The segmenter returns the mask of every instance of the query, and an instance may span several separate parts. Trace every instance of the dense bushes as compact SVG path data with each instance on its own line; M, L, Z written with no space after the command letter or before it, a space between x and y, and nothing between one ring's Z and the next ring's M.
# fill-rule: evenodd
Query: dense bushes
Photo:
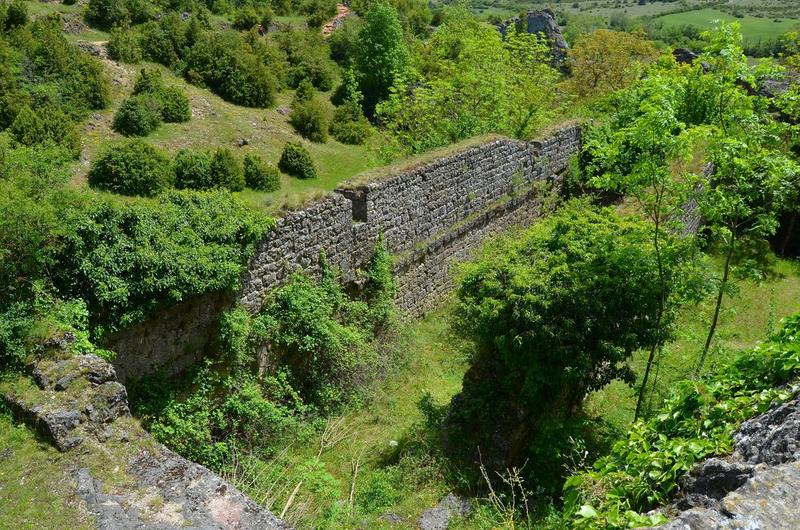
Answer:
M154 96L147 94L133 96L126 99L115 114L112 124L112 128L117 132L126 136L145 136L159 127L162 121L160 103Z
M224 191L194 192L171 191L161 196L153 203L141 201L128 202L105 200L96 201L84 209L65 212L67 229L56 259L60 265L53 281L65 296L84 298L90 311L92 325L97 335L141 321L156 309L201 293L235 289L239 284L242 269L257 243L271 226L272 222L253 211Z
M142 54L137 35L133 32L129 30L119 28L115 28L111 32L110 38L107 47L108 54L110 58L120 62L132 64L139 63L142 59Z
M206 190L215 187L211 177L211 157L205 152L194 151L183 149L178 152L173 163L173 167L175 175L175 188L182 189Z
M233 191L242 191L246 185L242 168L229 149L225 148L218 148L211 159L210 170L211 181L217 186L223 188Z
M133 96L126 99L116 113L112 126L114 130L126 136L146 136L160 125L162 121L169 123L176 123L188 121L192 117L187 96L177 86L165 86L160 71L155 69L142 69L134 86Z
M359 104L354 101L348 101L336 108L329 130L336 140L342 143L355 145L365 143L373 131L369 122L365 117Z
M305 101L296 101L293 105L289 118L289 122L299 134L313 142L318 142L322 143L327 141L330 118L330 111L324 102L313 97Z
M52 142L65 148L75 158L79 157L81 146L81 139L76 126L70 118L56 106L48 104L35 112L26 105L19 110L14 120L10 125L9 131L17 142L27 146L32 146L45 143Z
M280 175L279 171L276 167L265 164L261 158L256 155L249 154L244 157L243 164L244 176L247 187L255 190L267 192L275 191L280 188Z
M576 528L625 528L657 524L666 520L662 514L644 515L652 507L669 502L677 490L680 479L699 461L709 456L726 454L731 450L733 432L741 422L766 410L775 404L793 397L791 387L779 387L800 374L800 313L784 321L783 329L767 343L741 353L711 376L703 379L682 381L674 386L673 394L650 420L635 422L627 437L617 442L609 455L598 460L591 469L577 473L567 480L564 488L565 512Z
M273 105L277 82L274 76L258 57L251 52L245 42L237 35L224 34L204 37L190 49L186 57L185 77L192 83L207 87L225 99L241 105L253 107L267 107Z
M644 221L631 217L620 217L610 210L593 210L586 202L573 202L516 237L491 244L477 262L465 265L458 285L454 321L456 332L474 344L474 359L450 411L448 436L465 462L475 462L480 447L484 463L491 471L522 466L526 460L538 462L527 478L545 490L555 494L560 487L570 437L584 438L580 409L585 395L619 378L630 382L632 374L626 361L634 351L652 344L657 334L652 318L659 301L655 256L650 245L650 229ZM514 441L508 444L497 444L498 439Z
M141 140L130 140L124 142L110 145L93 161L88 176L88 182L91 187L124 195L152 196L171 187L173 176L169 168L169 161L165 154Z
M281 171L290 175L303 179L315 178L317 175L310 155L306 149L301 145L293 142L288 142L284 148L278 166Z

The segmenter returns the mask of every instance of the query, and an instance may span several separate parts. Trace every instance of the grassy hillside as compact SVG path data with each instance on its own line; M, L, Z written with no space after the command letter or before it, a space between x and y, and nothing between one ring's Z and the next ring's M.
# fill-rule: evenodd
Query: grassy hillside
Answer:
M800 28L800 20L788 18L777 19L747 15L740 18L719 10L707 8L665 15L654 19L663 23L665 27L692 25L707 28L711 27L715 19L727 22L739 21L743 37L746 43L755 43L761 40L772 39L786 32Z

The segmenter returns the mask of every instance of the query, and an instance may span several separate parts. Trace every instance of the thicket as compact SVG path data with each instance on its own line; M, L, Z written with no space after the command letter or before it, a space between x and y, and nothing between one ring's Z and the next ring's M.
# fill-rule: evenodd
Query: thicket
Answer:
M173 175L170 171L168 158L166 154L143 141L136 139L107 145L92 163L87 178L89 185L93 188L125 195L138 196L154 196L171 187L173 183Z
M243 168L244 176L247 187L258 191L271 192L280 189L280 172L277 167L265 163L258 155L248 154L243 158Z
M15 141L27 146L38 146L51 142L64 147L76 159L80 152L80 139L76 123L91 111L104 108L109 103L109 83L99 63L70 44L64 37L57 17L47 17L28 24L19 24L0 34L0 131L8 129Z
M219 470L231 463L236 452L259 458L268 458L290 434L294 439L313 430L317 419L352 401L368 382L379 376L386 353L380 351L377 340L388 332L393 316L392 305L395 287L391 272L391 260L379 241L373 258L365 271L366 284L360 295L346 295L338 275L321 255L322 271L318 281L299 274L270 294L259 313L254 316L239 306L223 315L217 343L218 357L181 381L144 380L132 386L133 408L156 438L188 457Z

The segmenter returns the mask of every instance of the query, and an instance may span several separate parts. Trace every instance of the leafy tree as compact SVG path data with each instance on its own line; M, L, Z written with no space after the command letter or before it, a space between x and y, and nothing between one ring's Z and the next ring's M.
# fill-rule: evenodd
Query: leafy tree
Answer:
M365 22L359 31L355 52L354 64L359 76L359 85L364 98L364 112L369 117L373 116L377 104L388 97L392 86L399 80L405 77L409 68L410 60L409 52L405 43L401 26L394 8L386 4L378 3L370 8L365 17Z
M566 84L572 92L582 97L599 95L626 87L639 78L645 65L655 59L657 52L652 43L641 33L631 33L602 29L598 29L592 33L581 36L569 52L571 76Z
M718 282L715 308L703 350L695 370L696 375L701 372L715 334L724 295L728 287L730 270L734 251L743 239L759 239L773 234L777 228L777 216L786 202L796 190L800 175L800 168L795 162L779 152L769 147L757 130L752 130L745 138L725 137L718 140L712 148L711 159L714 166L713 176L699 203L702 214L709 227L725 247L725 257L722 274Z
M608 209L596 210L581 201L569 204L560 211L518 235L489 245L477 262L465 265L458 283L454 325L457 332L474 344L473 363L463 382L463 391L452 403L449 435L470 453L463 457L473 460L475 447L480 447L484 463L495 469L518 466L540 449L555 454L566 447L558 435L577 416L586 393L601 388L614 379L631 380L632 374L626 362L634 351L651 346L659 337L651 317L656 312L660 295L649 226L634 217L620 217ZM561 461L539 458L532 479L554 492L563 469ZM502 437L505 450L495 442Z
M214 183L211 176L211 158L207 153L182 149L177 153L173 162L173 166L175 175L175 186L179 189L208 190L214 187Z
M674 260L680 257L665 231L682 232L684 228L680 224L684 207L693 192L694 180L687 175L674 175L674 164L688 159L691 155L692 135L675 115L676 89L670 76L654 76L637 86L636 100L627 103L638 104L638 108L624 112L605 129L588 134L584 154L592 185L602 189L616 191L633 198L641 211L652 223L652 245L656 260L658 284L660 293L657 310L652 316L659 336L650 349L638 396L635 419L641 414L651 371L661 347L671 334L676 309L681 297L676 288L680 280L680 267Z

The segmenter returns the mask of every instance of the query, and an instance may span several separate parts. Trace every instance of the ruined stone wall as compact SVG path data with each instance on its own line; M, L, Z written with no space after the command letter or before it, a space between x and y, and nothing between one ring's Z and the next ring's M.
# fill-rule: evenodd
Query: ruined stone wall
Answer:
M171 307L144 323L118 333L104 341L104 346L117 352L115 364L120 380L126 381L164 366L171 374L184 370L206 351L216 332L218 315L235 301L257 313L266 294L296 271L318 273L320 251L324 251L330 263L341 270L346 281L358 280L359 270L371 256L378 238L382 233L388 250L395 256L395 273L399 288L397 304L415 317L432 309L452 287L452 265L469 257L487 238L511 226L527 224L541 213L542 188L558 187L559 176L580 146L580 128L572 125L553 132L540 141L524 142L498 138L384 177L365 182L354 181L302 209L283 216L259 246L243 278L241 291L233 298L212 294Z
M238 300L254 312L258 310L266 293L296 271L314 272L318 270L320 252L324 250L330 263L341 270L346 280L354 280L358 270L370 257L378 238L382 233L388 250L395 256L399 305L415 315L425 313L450 286L450 261L466 258L486 236L514 224L525 224L540 214L537 193L530 191L535 182L554 180L565 169L569 157L579 150L581 132L576 125L558 130L541 141L529 142L498 139L373 182L345 184L333 194L304 209L285 216L261 244L246 274Z

